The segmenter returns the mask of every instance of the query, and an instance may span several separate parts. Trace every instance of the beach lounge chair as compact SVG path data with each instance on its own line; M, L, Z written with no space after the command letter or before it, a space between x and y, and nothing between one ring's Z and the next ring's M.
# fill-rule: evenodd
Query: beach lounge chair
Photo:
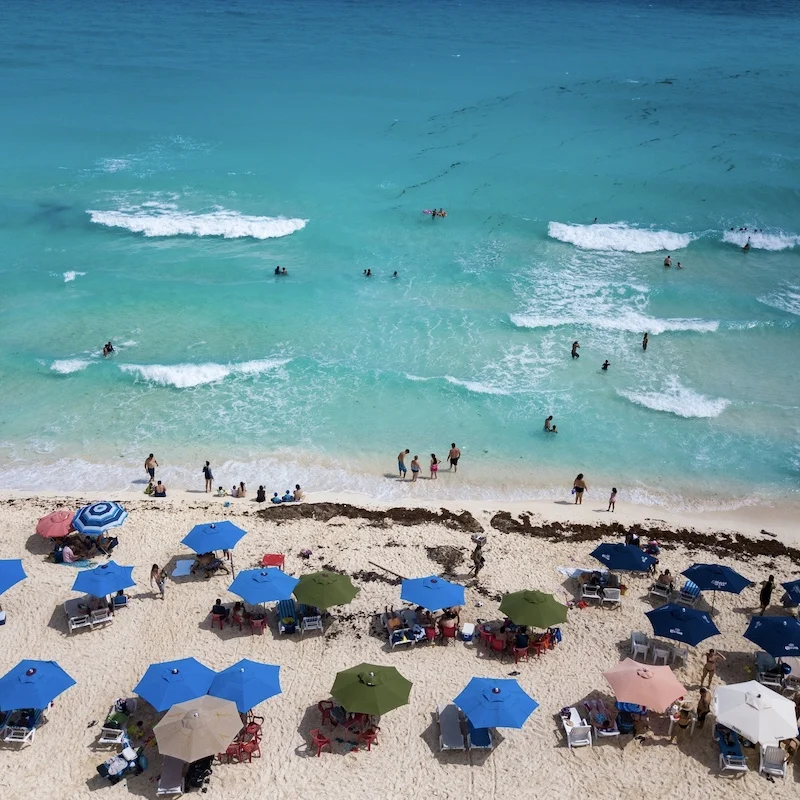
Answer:
M453 750L458 750L462 751L466 750L465 738L461 728L460 710L452 703L445 706L437 705L437 719L440 730L439 743L440 751Z
M300 605L297 610L301 621L301 637L304 632L311 630L315 630L324 631L322 616L318 609L314 607L306 605Z
M693 607L699 599L700 591L699 587L692 580L687 580L684 585L680 590L679 595L676 599L675 602L682 605Z
M617 737L621 734L615 722L611 717L602 700L599 699L595 700L588 700L584 702L584 706L591 725L594 729L595 737L600 738L606 738Z
M103 608L95 610L90 613L90 622L93 629L97 625L102 625L106 623L110 623L114 621L113 615L107 607L103 607Z
M294 600L290 599L282 600L277 603L277 618L279 635L295 633L297 629L298 615Z
M784 676L782 672L774 671L766 671L755 674L757 682L772 689L780 694L784 692L785 686Z
M735 732L725 729L725 730L716 727L714 734L719 748L719 765L720 771L730 770L736 772L744 772L748 771L747 763L742 751L740 742L738 736Z
M29 744L34 741L36 730L43 718L43 710L35 710L25 709L11 713L7 719L5 725L0 733L3 742L15 744Z
M592 738L591 734L592 728L580 715L577 709L573 707L568 709L569 716L565 716L565 712L562 712L562 721L567 739L568 748L587 746L592 746Z
M759 773L763 773L774 776L779 776L785 779L786 775L786 754L780 747L774 746L761 746L760 751L760 758Z
M661 584L656 582L651 585L648 593L649 597L655 597L664 599L669 601L673 592L669 585Z
M390 630L388 626L388 617L385 613L380 615L380 621L383 628L386 631L391 650L398 646L405 645L413 645L415 641L411 628L407 627L395 628Z
M126 729L130 716L137 710L137 698L117 699L111 707L102 726L98 740L98 744L107 745L119 745L126 741L127 737Z
M602 593L601 602L601 608L604 603L612 603L621 606L621 590L618 588L605 588Z
M68 628L70 633L71 633L78 629L86 627L91 627L92 623L89 615L82 615L68 618Z
M178 795L184 793L184 770L186 766L186 762L180 760L170 756L163 756L162 768L157 791L157 796Z
M493 748L493 740L491 732L491 728L476 728L467 719L467 747L471 750L486 750L491 751Z
M581 600L596 599L602 602L602 598L600 592L600 587L598 586L583 585L581 592Z
M636 660L637 655L641 655L645 661L649 650L649 642L648 638L644 633L638 632L631 632L631 653L632 660Z

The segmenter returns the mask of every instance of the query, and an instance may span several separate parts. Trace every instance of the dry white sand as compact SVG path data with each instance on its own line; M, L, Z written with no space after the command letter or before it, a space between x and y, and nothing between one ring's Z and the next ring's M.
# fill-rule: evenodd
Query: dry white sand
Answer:
M113 698L129 696L150 662L192 656L219 670L245 657L281 665L283 693L255 709L266 718L261 758L251 764L216 765L206 798L271 798L345 796L349 798L570 797L796 797L800 770L791 768L786 781L772 784L757 775L757 751L749 751L751 771L739 780L717 777L717 751L711 737L712 721L678 744L667 742L665 719L653 716L653 731L644 742L606 740L592 748L569 752L556 714L563 707L599 694L614 702L601 673L627 655L631 630L649 632L646 577L623 578L630 588L621 608L573 610L563 627L564 643L541 658L519 666L519 683L541 704L521 730L501 729L492 754L439 753L432 713L437 702L450 702L473 675L504 677L516 668L463 643L389 651L383 639L370 634L371 617L387 605L400 606L398 587L372 561L409 578L442 571L425 548L448 545L471 552L470 534L437 524L376 526L363 520L338 517L326 523L308 520L277 524L257 516L255 503L233 500L229 508L204 495L172 493L167 502L119 495L131 513L119 533L118 563L135 565L131 604L104 630L84 630L68 636L61 604L70 597L76 569L43 561L50 544L33 533L37 518L58 507L76 507L83 498L26 498L0 504L0 555L22 558L29 578L2 596L9 622L1 629L0 674L25 657L57 660L78 682L57 700L31 747L0 750L0 789L17 797L89 798L98 788L104 797L155 797L160 761L155 745L148 748L149 771L111 788L94 770L110 751L94 747L99 727ZM354 576L362 591L351 605L337 610L327 633L277 638L274 622L262 638L231 628L210 630L208 611L216 596L233 603L226 576L168 581L166 601L155 598L148 585L149 567L191 555L179 541L194 524L229 517L249 532L234 551L236 569L254 567L264 552L285 552L288 572L298 575L326 564ZM337 671L363 661L394 665L414 683L409 704L382 717L379 744L370 752L348 753L342 743L318 759L308 752L309 730L320 725L316 702L327 697ZM592 567L593 541L556 541L493 530L486 503L472 510L488 534L487 563L478 587L469 585L463 621L498 617L497 594L536 587L562 597L575 588L555 571L558 565ZM738 595L717 595L719 636L693 650L687 668L675 670L695 703L703 650L712 645L727 656L718 676L726 684L752 679L749 667L755 647L742 637L758 595L755 588ZM787 520L742 514L724 519L665 514L648 509L619 508L619 522L657 518L666 527L693 524L702 529L732 528L768 541L761 528L789 537ZM770 558L744 555L724 561L756 581L774 571L778 582L796 577L800 568L785 555ZM606 522L609 516L595 512L605 504L587 501L581 509L549 503L519 503L517 508L548 518ZM697 560L717 560L712 555L680 546L662 553L662 564L676 574ZM303 547L313 550L308 562L297 557Z

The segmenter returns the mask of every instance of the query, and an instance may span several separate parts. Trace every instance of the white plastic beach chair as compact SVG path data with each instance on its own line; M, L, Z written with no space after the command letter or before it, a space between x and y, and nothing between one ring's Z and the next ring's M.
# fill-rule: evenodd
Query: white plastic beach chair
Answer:
M78 629L86 627L91 627L92 625L89 615L82 615L80 616L72 617L68 619L68 628L70 633L71 633Z
M675 646L674 644L671 648L672 652L672 656L671 663L674 665L676 661L680 661L682 666L686 666L689 654L689 647Z
M650 597L656 597L668 600L671 598L672 591L669 585L660 584L656 582L651 585L648 593Z
M452 703L445 706L437 705L437 720L439 725L440 731L439 741L440 751L451 750L458 750L462 751L466 750L465 738L461 728L460 710Z
M621 606L621 590L618 588L604 588L601 600L601 606L605 603L612 603Z
M638 632L631 632L631 646L632 658L634 661L639 653L642 656L645 661L649 650L649 642L648 638L644 633Z
M121 744L127 739L127 733L125 725L119 728L112 728L102 727L98 740L98 744L107 744L116 745ZM125 723L129 720L131 715L136 711L138 703L137 698L129 698L125 700L127 712L125 716ZM111 706L107 715L106 719L114 713L117 709L117 703Z
M607 721L612 719L602 700L598 699L596 700L588 700L583 703L589 717L589 721L594 729L594 734L596 738L603 738L620 737L620 732L615 720L612 723L611 727L604 728L596 722L596 715L601 714ZM592 718L594 713L595 719Z
M301 637L304 632L311 630L316 630L323 631L324 629L321 615L315 615L301 618Z
M756 676L757 682L772 689L780 694L784 691L785 685L780 675L774 672L759 672Z
M760 760L759 773L764 773L768 775L779 776L785 779L786 775L786 755L780 747L774 746L762 746L760 750Z
M671 647L665 644L653 642L652 645L652 662L655 666L658 660L662 660L663 665L668 665L672 652Z
M168 756L163 757L161 774L157 791L157 795L161 796L170 795L184 794L184 779L183 772L187 762Z
M581 598L582 600L591 599L597 599L598 601L602 601L600 590L598 586L594 586L582 585Z
M2 736L2 741L6 743L23 744L28 744L34 741L36 730L35 726L30 728L22 727L8 726L3 729Z
M90 617L90 623L92 627L103 624L113 622L113 616L108 608L101 608L91 612Z
M592 747L592 729L591 725L581 725L572 727L566 730L568 749L584 746Z

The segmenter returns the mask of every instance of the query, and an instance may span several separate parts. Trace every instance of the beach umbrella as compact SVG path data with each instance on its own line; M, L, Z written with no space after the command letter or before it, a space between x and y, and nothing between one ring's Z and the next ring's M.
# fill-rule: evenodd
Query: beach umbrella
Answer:
M396 668L363 663L357 666L337 673L332 689L331 694L343 707L348 712L378 716L408 703L412 683L400 674Z
M235 702L238 712L246 713L260 703L282 692L279 677L280 667L253 661L247 659L243 659L218 673L213 680L209 691L210 695Z
M774 658L800 656L800 622L792 617L769 617L753 616L745 633L744 637L753 642Z
M0 562L0 594L2 594L10 588L27 577L20 559L2 559Z
M785 589L787 594L794 605L800 605L800 579L795 581L782 583L781 586Z
M185 702L175 704L153 729L161 756L168 756L187 762L192 762L225 751L242 728L241 718L234 702L217 697L204 696Z
M712 598L712 611L714 607L716 591L738 594L745 588L750 586L752 582L731 568L723 565L713 564L704 564L696 563L681 573L698 586L701 591L713 590L714 594Z
M547 628L565 621L567 617L567 607L556 600L553 595L533 590L526 590L508 594L503 597L499 610L516 624L540 628Z
M651 623L655 635L686 643L695 646L706 639L719 634L719 630L708 614L697 609L689 608L674 603L670 603L645 613Z
M712 708L717 723L731 729L750 741L768 745L776 745L780 740L797 737L798 728L794 702L755 681L718 687L713 693Z
M46 538L58 538L66 536L70 531L72 527L72 522L75 515L72 511L58 510L40 519L37 524L36 528L36 532L40 535Z
M656 560L653 556L649 555L636 546L622 543L603 543L592 551L591 556L599 560L611 570L626 571L647 571Z
M117 503L110 501L100 501L82 507L75 515L72 521L72 527L80 533L93 537L99 536L109 529L122 525L129 513Z
M182 539L182 543L199 554L214 552L218 550L232 550L242 537L246 535L245 531L227 520L217 522L205 523L194 526L190 532Z
M294 592L296 599L301 603L321 609L326 609L332 606L342 605L351 602L358 593L360 588L355 587L348 576L332 572L324 571L301 576Z
M133 586L135 582L132 578L133 566L121 566L111 560L94 568L80 571L75 578L72 589L87 594L97 597L104 597Z
M215 675L214 671L192 658L185 658L171 661L152 664L147 670L133 691L145 700L158 711L164 711L175 704L191 700L207 694Z
M502 679L473 677L459 695L454 699L454 703L460 708L475 728L494 728L501 727L520 728L539 704L525 692L514 679Z
M279 569L270 567L246 570L239 573L229 587L229 591L240 596L244 601L252 605L289 599L299 580L288 575Z
M603 673L618 701L645 706L659 712L663 712L677 699L687 694L685 688L675 677L670 667L664 666L644 665L627 658L614 668Z
M0 710L5 711L20 709L30 709L39 710L44 709L61 693L76 683L55 661L22 660L0 679Z
M405 601L432 611L451 607L464 605L465 600L464 587L436 576L429 576L423 578L403 579L401 589L401 600Z

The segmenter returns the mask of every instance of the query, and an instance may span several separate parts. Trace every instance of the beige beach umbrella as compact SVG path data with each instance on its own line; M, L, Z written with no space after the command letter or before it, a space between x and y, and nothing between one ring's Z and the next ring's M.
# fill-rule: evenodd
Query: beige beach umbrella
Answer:
M211 755L224 752L242 728L242 721L234 702L206 695L187 702L175 704L158 724L153 727L160 753L187 762L192 762Z

